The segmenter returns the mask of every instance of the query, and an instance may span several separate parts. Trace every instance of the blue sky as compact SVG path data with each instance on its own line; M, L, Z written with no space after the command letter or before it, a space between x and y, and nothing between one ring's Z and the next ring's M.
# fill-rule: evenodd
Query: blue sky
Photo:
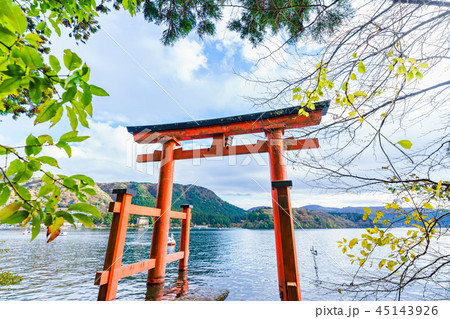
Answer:
M125 181L156 182L158 177L158 165L135 165L134 156L146 149L135 145L125 126L167 123L228 116L256 112L265 109L256 109L246 100L245 96L258 96L258 88L237 75L238 73L263 77L277 71L277 64L269 59L262 63L254 64L259 55L264 53L262 48L255 49L236 34L225 30L224 23L220 24L216 36L202 41L193 35L176 43L173 47L164 47L160 41L162 28L148 23L139 15L132 18L124 12L112 12L99 18L102 30L92 36L86 45L76 45L74 41L66 36L52 38L52 54L60 58L64 49L69 48L78 54L91 68L91 82L103 88L109 93L110 97L94 98L94 115L89 130L80 129L81 134L92 136L89 140L73 147L73 155L70 160L58 149L49 149L45 151L57 158L61 167L60 173L68 175L78 173L89 175L99 182ZM210 188L225 200L244 208L271 204L270 193L270 179L267 154L253 157L225 158L197 161L180 161L176 162L175 183L194 184ZM372 194L369 201L365 195L332 193L323 189L313 188L305 182L305 173L302 169L289 167L288 174L293 181L292 200L295 207L316 203L323 206L374 205L383 204L383 194ZM14 121L9 118L3 118L0 140L10 145L23 145L29 131L37 135L47 132L48 125L33 126L32 120L24 118ZM49 130L52 135L57 136L71 129L66 121ZM254 142L259 136L240 136L240 142ZM320 150L303 151L306 156L320 157ZM306 52L320 48L315 46L301 48ZM203 140L195 144L207 146L211 141ZM276 39L267 45L276 45Z

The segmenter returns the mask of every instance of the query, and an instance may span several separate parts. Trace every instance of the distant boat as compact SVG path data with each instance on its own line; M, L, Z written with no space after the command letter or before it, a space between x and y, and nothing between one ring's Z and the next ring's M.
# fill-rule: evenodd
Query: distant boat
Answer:
M176 242L172 233L171 235L168 239L168 246L175 246L176 244Z
M61 231L59 235L60 236L67 236L68 233L64 231Z
M31 235L32 233L30 229L26 229L23 231L23 235Z

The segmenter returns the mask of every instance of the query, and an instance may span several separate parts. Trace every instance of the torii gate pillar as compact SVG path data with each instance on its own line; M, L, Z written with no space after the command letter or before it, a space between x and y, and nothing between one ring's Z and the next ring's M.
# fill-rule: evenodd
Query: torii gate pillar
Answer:
M147 285L155 287L163 287L165 278L166 261L169 229L170 225L170 213L171 207L173 186L174 166L175 161L173 157L175 146L179 145L179 142L175 139L171 139L167 140L164 140L160 165L160 171L156 201L156 208L161 209L161 216L155 219L153 229L150 255L150 259L155 259L155 267L148 272Z
M290 197L289 187L292 186L292 182L287 180L287 176L285 154L283 139L283 129L276 129L265 132L268 138L271 177L272 185L272 193L273 213L275 238L279 288L281 300L290 301L297 301L301 300L300 285L298 272L298 268L292 212Z

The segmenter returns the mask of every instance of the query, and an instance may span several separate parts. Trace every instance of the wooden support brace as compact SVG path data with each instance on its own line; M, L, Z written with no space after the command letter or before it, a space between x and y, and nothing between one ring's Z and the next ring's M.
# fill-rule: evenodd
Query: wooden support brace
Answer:
M181 206L186 217L182 222L181 226L180 251L185 253L184 254L184 258L180 259L179 264L179 271L183 272L187 270L188 264L189 251L190 229L191 213L192 205L181 205Z
M156 217L160 217L161 215L161 209L135 205L130 205L129 208L129 214L132 215L138 215ZM111 202L109 206L109 208L108 212L116 213L120 213L120 209L122 204L119 202ZM169 211L170 218L183 219L187 218L184 212L173 211Z
M119 213L113 215L110 233L104 266L104 270L109 272L106 283L100 286L98 297L98 301L105 301L114 300L116 296L118 282L120 278L118 271L121 267L128 221L129 214L128 210L131 203L132 195L120 193L117 196L117 201L122 203L121 204Z
M155 268L155 259L148 259L138 262L122 266L116 270L116 276L120 279L145 271ZM102 271L96 272L95 285L104 285L108 283L109 277L111 273L110 270L106 270ZM176 252L178 253L173 253L166 256L166 263L170 263L178 260L182 260L184 257L184 252Z

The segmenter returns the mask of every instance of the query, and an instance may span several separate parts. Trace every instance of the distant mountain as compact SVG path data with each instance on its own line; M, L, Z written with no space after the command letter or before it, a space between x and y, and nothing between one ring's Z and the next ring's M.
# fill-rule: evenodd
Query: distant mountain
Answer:
M189 185L173 184L172 210L176 211L180 211L180 204L189 204L193 205L192 223L200 225L211 225L215 226L228 227L235 223L239 223L245 219L246 211L223 200L212 191L204 187L193 185ZM146 206L155 207L157 191L157 184L149 183L125 182L117 182L115 183L98 183L98 186L106 193L111 194L113 189L118 188L126 188L136 193L133 197L133 204Z
M253 207L247 210L247 212L251 212L256 210L267 209L271 209L271 207L267 206L255 206L257 207Z
M193 205L192 214L192 223L199 225L209 225L223 227L229 227L235 224L241 224L246 217L247 212L243 209L229 203L223 200L212 191L202 186L173 184L172 210L177 211L181 211L180 204L189 204ZM111 183L98 183L95 188L97 195L93 196L89 196L87 202L97 207L102 214L104 220L97 218L93 218L94 224L109 224L112 218L111 214L106 213L113 196L112 189L128 189L133 193L132 204L150 207L155 207L157 188L157 184L149 183L125 182L113 182ZM60 208L65 208L78 201L73 193L67 192L62 192L61 197ZM32 196L36 195L42 185L37 178L21 185L27 188ZM138 216L132 215L129 220L130 224L135 224L137 220ZM172 223L179 224L179 220L173 218ZM15 200L12 196L10 201Z
M318 210L312 210L301 208L294 208L293 211L294 227L297 228L311 229L330 228L363 228L373 226L371 217L364 221L362 218L363 215L359 213L330 213ZM258 209L254 209L248 213L247 218L241 227L253 229L273 229L273 217L271 208L260 208Z
M318 205L307 205L305 206L299 207L301 208L313 211L320 211L330 213L355 213L364 214L364 208L368 206L360 207L356 207L350 206L341 208L331 207L325 207ZM374 206L372 207L368 207L374 212L378 210L384 212L393 213L394 211L390 209L386 210L384 206Z

